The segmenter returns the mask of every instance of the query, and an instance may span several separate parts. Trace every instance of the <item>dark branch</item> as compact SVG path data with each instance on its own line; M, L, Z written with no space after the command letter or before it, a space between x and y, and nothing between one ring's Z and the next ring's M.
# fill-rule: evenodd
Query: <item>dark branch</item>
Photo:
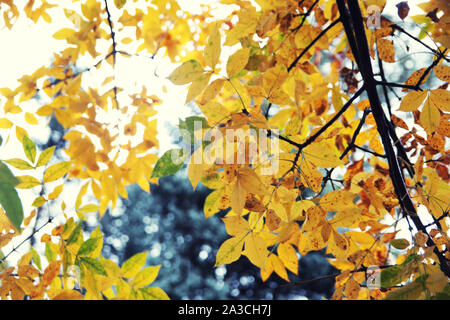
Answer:
M288 72L295 67L298 62L314 45L314 44L332 28L338 23L340 22L340 18L339 18L334 21L327 27L323 30L321 32L318 36L309 43L307 47L302 50L302 51L297 57L289 66L288 69L287 67Z

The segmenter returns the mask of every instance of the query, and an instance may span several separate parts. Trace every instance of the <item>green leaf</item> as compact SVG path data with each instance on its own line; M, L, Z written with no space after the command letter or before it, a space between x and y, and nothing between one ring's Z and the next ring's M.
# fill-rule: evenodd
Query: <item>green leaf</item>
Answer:
M0 184L3 184L8 185L11 187L12 187L16 186L19 182L19 181L12 173L9 168L5 165L4 165L2 161L0 161Z
M26 136L24 136L22 141L23 147L24 152L27 157L30 161L30 162L34 164L36 155L36 147L34 143L31 139Z
M412 268L416 265L415 258L416 260L417 256L413 254L408 256L402 264L393 266L385 269L380 273L380 283L381 287L385 288L389 288L407 280L412 272Z
M418 298L421 294L423 291L423 284L422 282L417 280L402 287L394 290L390 292L386 298L386 300L414 300Z
M47 164L50 160L53 155L55 148L55 146L52 146L42 151L38 159L36 166L37 167L43 166Z
M45 256L48 262L51 262L56 260L57 253L55 249L55 244L51 242L46 242L45 245Z
M36 266L37 266L39 270L42 270L40 255L37 252L33 247L30 247L30 251L32 255L32 258Z
M0 204L3 208L8 218L18 231L20 231L20 227L22 223L24 217L22 204L17 192L11 184L7 183L3 183L3 180L1 180L0 187Z
M170 300L170 299L166 293L161 289L157 287L148 287L140 289L140 290L145 300Z
M97 237L98 238L91 238L82 243L78 251L77 256L85 255L89 255L91 253L95 250L96 250L101 241L101 238Z
M87 269L95 274L103 275L104 276L108 276L108 275L102 264L98 260L88 257L81 257L80 259L80 263L86 267Z
M402 250L406 249L410 244L408 240L404 239L394 239L390 241L390 243L393 247L397 249Z
M180 119L178 127L180 128L182 138L189 144L193 145L195 142L195 129L204 129L209 128L208 123L206 118L197 116L192 116L182 120ZM194 126L197 125L197 128Z
M138 273L145 264L146 263L146 259L148 252L143 252L134 255L126 261L124 263L121 268L123 278L131 278L137 275Z
M163 177L174 174L180 170L183 166L186 159L186 156L182 149L171 149L164 154L157 162L152 173L152 178L157 177Z

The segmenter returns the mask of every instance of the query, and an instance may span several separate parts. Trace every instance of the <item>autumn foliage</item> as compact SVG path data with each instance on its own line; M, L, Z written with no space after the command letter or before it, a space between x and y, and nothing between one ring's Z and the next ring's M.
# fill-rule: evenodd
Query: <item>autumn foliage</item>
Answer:
M51 63L21 77L17 88L1 88L0 125L3 145L18 145L16 157L0 160L0 248L15 244L0 256L0 298L10 299L168 299L163 289L151 286L161 266L146 266L147 252L136 254L120 266L101 255L103 236L99 227L87 235L82 226L91 214L101 218L107 210L115 210L120 198L127 198L127 186L137 184L151 196L150 184L187 166L187 175L194 189L200 183L212 190L203 204L205 219L220 213L229 238L217 249L216 266L247 259L260 271L263 282L275 274L289 282L289 273L299 274L299 257L320 249L337 270L333 299L441 299L450 297L449 205L450 201L448 144L450 111L449 79L450 15L447 1L431 0L418 5L424 12L410 17L408 1L397 3L395 16L385 17L385 0L254 0L222 0L204 6L200 15L182 9L175 0L74 0L65 7L57 2L0 0L4 25L13 33L15 20L24 15L35 23L52 23L53 10L61 10L71 27L56 29L53 37L65 44L63 51L50 53ZM179 121L182 144L158 157L157 106L164 102L144 87L130 93L116 84L116 66L118 58L142 57L155 60L167 56L174 65L168 80L175 85L186 86L186 102L195 105L202 114ZM53 117L65 130L60 144L40 150L29 128ZM12 266L5 263L22 247L27 247L36 236L46 252L39 252L32 245ZM416 60L415 50L430 58L416 61L415 70L407 70L402 55ZM68 203L64 191L76 181L77 199ZM104 77L96 86L88 85L84 77L92 72ZM30 206L23 203L22 193L28 190L38 191ZM214 15L214 10L233 7L229 16L219 20ZM28 102L40 95L50 102L36 107ZM80 59L93 61L89 68L80 67ZM406 73L405 81L393 80Z

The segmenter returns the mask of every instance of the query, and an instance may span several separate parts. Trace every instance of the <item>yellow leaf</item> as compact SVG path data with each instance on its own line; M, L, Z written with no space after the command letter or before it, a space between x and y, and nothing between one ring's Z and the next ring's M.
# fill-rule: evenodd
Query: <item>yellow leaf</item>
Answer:
M131 278L137 275L141 268L145 265L148 252L141 252L143 253L138 253L131 257L123 263L122 268L121 266L122 277L127 278Z
M253 232L245 238L245 250L244 252L247 257L252 263L260 268L263 268L269 253L265 240L261 237Z
M199 105L199 107L204 115L207 117L208 121L212 122L214 124L221 122L229 116L229 112L223 105L218 102L214 101L211 101L204 105Z
M307 218L305 222L302 226L302 230L305 231L311 231L315 230L320 226L325 223L325 213L317 206L316 206L309 208L307 211Z
M345 208L353 206L353 201L356 195L351 192L343 190L335 190L329 192L323 196L320 200L320 205L324 210L331 211L339 211Z
M251 168L245 167L244 168L240 168L238 171L238 181L247 192L252 193L259 195L270 195L270 193L267 188L262 182L260 178L257 175Z
M203 75L204 71L200 63L195 60L190 60L185 62L180 66L174 70L168 78L171 82L177 85L183 85L189 83L198 79Z
M249 58L250 52L250 48L242 48L237 51L232 55L229 57L226 68L227 72L229 78L231 78L243 70L247 63Z
M313 143L306 147L303 151L306 160L310 161L312 163L317 167L324 168L328 168L335 167L343 165L343 163L336 154L333 149L325 140L319 142Z
M54 296L52 300L83 300L83 296L79 291L68 289L64 289L64 290L55 296Z
M59 163L58 163L47 168L44 174L44 183L51 182L56 180L62 177L68 172L71 162L69 161L64 161Z
M41 207L46 201L44 197L40 196L39 196L33 201L32 206L37 207Z
M55 148L55 146L51 146L43 151L42 152L39 157L37 162L36 167L38 167L46 165L49 161L53 155Z
M208 39L207 45L206 45L204 53L205 61L207 65L214 69L219 60L220 55L221 51L221 36L219 30L219 25L217 22L212 29Z
M204 210L205 217L206 219L212 216L220 210L219 207L219 200L223 195L223 189L217 189L219 190L215 190L212 192L206 197L203 210Z
M58 40L62 40L67 39L71 37L76 34L76 30L68 28L65 28L61 29L55 33L53 35L54 38Z
M450 112L450 91L443 89L437 89L433 90L430 90L430 94L429 98L434 105L438 108L445 112Z
M238 236L248 232L251 230L249 225L247 221L241 216L228 216L222 219L225 225L226 232L230 235L233 236Z
M277 216L283 221L288 222L289 220L289 218L285 208L282 204L276 201L271 201L269 205L269 209L276 213Z
M120 9L125 5L127 0L114 0L114 2L117 8Z
M32 114L28 112L25 113L25 118L26 122L32 125L37 125L38 123L38 121L36 117Z
M435 66L433 69L434 74L441 80L446 82L450 82L450 66L442 65L437 65L439 66Z
M90 213L95 212L99 210L99 206L94 204L88 204L76 210L80 211L84 213Z
M243 209L244 209L246 197L245 191L239 181L237 181L234 185L231 196L230 200L231 204L231 207L234 212L240 215L241 214Z
M427 96L427 91L411 91L403 97L403 98L400 105L399 111L403 111L407 112L416 110L423 102Z
M440 120L440 115L439 111L431 101L429 97L424 105L424 106L420 114L420 121L421 125L425 130L428 134L430 134L436 131L439 126Z
M297 275L298 273L298 257L296 251L291 244L284 242L286 243L280 243L277 250L279 258L280 258L286 268L290 271Z
M219 248L216 257L216 261L215 266L219 266L225 264L229 264L239 259L241 255L244 242L244 237L234 237L226 240Z
M53 200L57 198L61 193L63 189L64 184L63 186L63 184L58 186L48 195L48 199L51 200Z
M308 209L316 205L313 202L309 200L302 200L296 202L292 204L291 208L291 212L290 219L293 220L304 220L306 217L306 213Z
M353 225L360 217L362 210L361 208L355 208L357 207L353 208L346 208L338 213L334 218L329 221L329 223L336 227L349 227Z
M391 63L395 62L395 51L394 46L392 42L386 39L380 38L381 39L377 39L377 48L380 59L386 62Z
M210 84L208 86L204 91L199 101L200 104L203 105L207 103L211 100L215 98L217 95L222 89L225 82L225 79L216 79Z
M265 263L265 267L269 265L267 264L272 264L269 268L276 272L281 278L289 282L288 274L287 274L285 266L283 262L279 257L274 254L270 254Z
M0 118L0 129L7 129L11 128L13 124L9 119L5 118Z
M3 161L14 167L21 170L30 170L35 168L27 162L21 159L16 158Z
M301 162L301 181L303 184L305 186L316 192L320 192L321 188L321 185L323 177L314 164L310 162L305 159Z
M194 99L200 94L202 93L205 88L208 84L211 76L211 73L206 73L208 74L204 74L198 78L199 79L193 81L189 87L185 103L187 103Z
M141 288L146 286L152 283L156 278L159 272L161 265L157 265L159 266L153 266L147 267L140 271L134 278L131 282L131 285L135 288Z
M405 83L405 85L410 85L414 86L423 84L425 83L429 75L429 74L422 80L420 84L419 83L419 81L424 73L426 72L427 68L421 68L421 69L414 71L410 76ZM408 89L407 88L403 88L402 91L408 91Z
M194 190L201 179L201 178L203 174L203 169L204 167L202 159L202 148L200 147L192 153L188 167L188 176L189 180L191 183Z
M359 243L363 245L371 245L375 242L375 238L371 235L367 233L363 232L353 231L349 231L345 233L349 236L350 236L351 240Z
M352 278L350 278L346 283L344 292L347 298L351 300L354 300L358 298L359 292L361 288L357 281Z

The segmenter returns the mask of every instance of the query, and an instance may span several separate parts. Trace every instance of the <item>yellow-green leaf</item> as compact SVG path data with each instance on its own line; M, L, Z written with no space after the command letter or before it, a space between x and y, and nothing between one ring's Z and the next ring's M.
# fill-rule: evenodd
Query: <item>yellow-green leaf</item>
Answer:
M44 174L44 181L45 183L54 181L64 176L68 172L71 162L69 161L64 161L59 163L58 163L47 168Z
M141 268L145 265L148 252L146 252L148 251L136 254L130 258L126 261L124 263L121 268L122 276L125 278L131 278L137 275Z
M47 164L53 155L55 148L55 146L52 146L42 151L38 159L36 166L37 167L43 166Z
M152 283L156 278L159 272L161 265L157 265L159 266L153 266L147 267L141 270L134 278L131 283L131 285L135 288L141 288L146 286Z
M145 300L170 300L170 299L166 293L161 289L157 287L146 287L148 288L144 288L140 289L141 293L142 293Z
M21 159L16 158L3 161L14 167L21 170L30 170L35 168L27 162Z
M31 139L26 136L24 136L22 141L23 147L24 152L27 158L33 163L35 162L36 152L36 147L34 143Z
M29 175L25 175L21 176L18 176L17 179L19 180L19 184L15 187L17 188L22 189L29 189L42 184L41 183L41 182L35 178Z
M36 198L35 199L32 204L32 206L37 207L39 207L43 205L46 201L44 197L40 196Z

